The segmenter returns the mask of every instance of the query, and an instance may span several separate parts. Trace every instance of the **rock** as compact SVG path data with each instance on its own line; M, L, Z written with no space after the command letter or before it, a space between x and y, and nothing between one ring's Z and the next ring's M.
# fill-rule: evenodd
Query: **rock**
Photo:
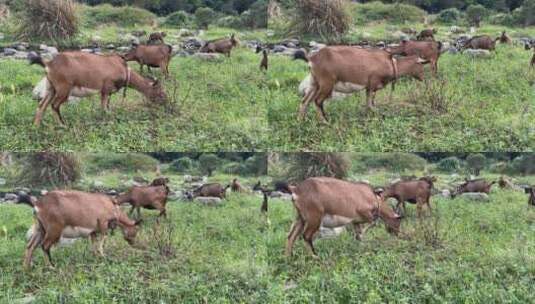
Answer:
M47 194L48 192L48 190L44 189L43 188L40 192L40 193L42 196Z
M29 193L32 191L29 188L25 187L18 187L13 190L17 193L23 192L25 193Z
M202 40L196 37L192 37L183 42L184 48L187 49L191 50L193 49L197 49L201 48L204 44L205 42Z
M459 52L457 48L453 47L451 47L447 49L447 52L450 54L458 54L458 52Z
M47 92L50 85L48 79L44 76L36 85L33 90L32 93L32 98L35 100L41 100L45 97ZM80 98L73 96L69 96L68 101L71 102L76 102L80 100Z
M450 190L446 189L442 189L444 190L441 190L440 195L445 198L451 198L451 194Z
M329 228L321 226L319 232L319 238L335 238L345 231L345 227Z
M272 50L274 53L278 53L285 52L288 48L286 46L280 45L275 45Z
M22 51L17 51L12 57L12 58L17 59L25 60L28 59L28 54L30 53Z
M195 57L205 61L216 61L220 59L221 58L221 54L217 53L195 53L194 55Z
M461 197L469 200L476 201L482 201L487 202L489 201L489 197L488 194L484 193L474 193L468 192L470 193L465 193L461 194Z
M81 49L81 52L88 53L93 53L93 49L83 48L85 49Z
M61 237L57 245L61 247L70 246L74 244L80 238L67 238ZM29 241L33 234L35 229L36 229L36 225L35 224L31 227L29 228L26 234L26 240Z
M113 189L107 191L107 195L114 196L118 195L118 191Z
M272 191L269 196L272 198L277 198L285 200L291 200L292 198L293 197L289 194L278 191Z
M92 187L101 188L105 185L104 184L102 181L96 180L95 181L94 180L92 184L94 186Z
M312 49L317 50L324 48L327 45L320 43L318 43L314 41L311 41L309 44L309 45Z
M311 74L308 74L306 78L301 82L298 89L298 94L299 92L300 96L305 96L306 92L307 92L311 89L312 83L312 78ZM351 94L347 94L334 91L329 99L336 100L342 99L352 95Z
M468 49L464 51L464 54L470 57L475 58L488 58L492 57L491 53L489 50L477 49Z
M109 44L105 46L107 47L105 48L110 49L115 49L116 48L114 44Z
M15 54L16 52L17 54L17 50L12 48L4 48L3 54L6 56L11 56Z
M192 176L190 175L185 175L183 176L184 182L185 182L187 183L192 182Z
M16 194L12 193L6 193L4 197L4 200L9 201L15 201L19 198L18 197Z
M22 44L18 44L16 47L17 50L20 51L26 51L27 49L27 48L24 44L20 43Z
M120 46L122 47L117 47L117 51L122 52L127 52L132 48L125 46Z
M177 35L179 36L177 37L183 37L192 36L193 34L193 32L192 31L188 29L183 28L179 30Z
M193 200L196 202L207 205L219 205L223 202L222 201L219 197L197 197Z

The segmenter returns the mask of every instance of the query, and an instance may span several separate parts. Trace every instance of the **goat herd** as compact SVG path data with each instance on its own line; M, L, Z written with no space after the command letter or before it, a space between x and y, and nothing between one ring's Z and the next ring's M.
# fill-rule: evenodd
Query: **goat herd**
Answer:
M419 218L424 206L431 212L430 200L436 178L427 176L417 179L402 180L382 188L375 188L365 182L352 182L326 177L316 177L310 178L296 185L291 185L286 182L275 182L273 188L269 189L258 182L251 190L263 192L264 199L261 208L261 212L267 212L268 194L275 191L285 192L291 196L297 215L288 235L286 254L291 255L294 242L301 234L312 255L317 256L312 242L320 227L334 228L353 225L356 240L361 240L367 230L375 225L379 218L383 221L388 232L398 236L406 202L416 204ZM46 264L53 265L49 249L62 238L90 238L94 253L104 256L104 242L109 232L117 228L122 230L125 239L131 246L138 246L135 241L138 226L141 222L140 208L159 210L159 217L166 217L166 205L170 191L168 178L160 177L147 186L135 186L123 193L113 196L101 193L93 193L70 190L59 190L51 191L38 198L22 193L18 194L18 202L33 207L35 220L25 253L24 264L25 268L30 268L34 250L40 246L44 252ZM217 197L224 200L228 187L234 192L251 192L235 179L225 187L218 183L204 184L184 196L188 199L199 197ZM467 180L452 193L451 197L468 192L476 192L489 193L494 182L488 182L483 179ZM120 207L123 204L131 204L130 217L137 209L137 220L131 220ZM535 186L524 190L530 195L528 203L535 207ZM397 200L396 212L387 202L388 197ZM499 182L501 187L511 186L510 182L502 178ZM403 214L399 207L403 205Z
M310 84L301 103L299 117L304 118L309 102L314 101L321 121L327 123L327 117L324 110L324 102L335 92L348 94L365 89L369 108L373 107L376 92L391 83L394 90L394 82L400 77L405 76L412 77L420 81L424 79L424 65L429 63L435 76L438 71L438 61L443 49L443 43L434 40L435 29L424 30L417 36L417 40L403 40L398 45L379 48L358 46L327 46L309 53L302 49L295 52L294 59L301 59L307 62L310 68ZM77 51L66 51L60 53L50 61L46 61L39 55L32 52L29 56L30 64L39 64L45 68L47 81L47 92L39 103L34 121L34 125L39 125L46 107L50 104L59 123L65 124L60 112L61 105L67 101L69 96L82 97L100 93L102 108L108 111L110 95L124 88L124 96L127 86L135 89L153 102L163 102L167 100L167 95L160 82L152 78L143 77L128 66L127 61L138 61L142 73L144 66L159 68L165 77L169 77L169 64L173 56L173 47L164 43L165 32L151 33L146 44L136 45L126 54L99 55ZM503 32L501 36L495 39L487 35L476 36L463 42L459 49L477 49L494 50L496 42L511 43L511 39ZM230 37L206 42L199 50L203 53L222 53L230 57L232 49L240 43L232 34ZM256 52L263 54L259 69L268 70L268 51L265 46L257 45ZM535 44L526 44L526 49L535 48ZM535 67L535 53L530 65Z

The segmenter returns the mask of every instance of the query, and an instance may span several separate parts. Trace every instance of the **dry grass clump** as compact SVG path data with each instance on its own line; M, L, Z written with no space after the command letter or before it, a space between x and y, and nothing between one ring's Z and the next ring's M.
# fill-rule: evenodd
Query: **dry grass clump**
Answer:
M24 10L21 14L21 21L19 29L19 35L24 38L29 39L46 39L54 41L69 39L75 36L78 31L78 17L76 13L76 4L71 0L28 0Z
M346 0L297 0L292 24L291 28L294 33L308 35L317 35L328 41L339 40L342 35L349 30L351 23L351 18L347 6L348 4Z

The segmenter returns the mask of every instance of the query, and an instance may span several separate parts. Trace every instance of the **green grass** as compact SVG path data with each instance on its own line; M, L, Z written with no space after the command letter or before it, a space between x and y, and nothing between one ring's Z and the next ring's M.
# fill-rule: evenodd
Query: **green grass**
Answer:
M345 99L327 103L326 111L331 121L329 126L320 125L315 113L315 106L311 102L307 119L303 122L297 121L297 112L301 99L297 92L298 83L308 74L308 67L303 61L293 62L287 58L273 56L268 82L270 86L269 123L272 129L271 140L278 150L289 151L301 150L328 151L483 151L491 150L504 151L530 150L535 146L535 132L531 122L535 117L535 72L528 69L531 54L518 47L498 46L498 50L491 60L472 59L462 55L443 54L439 62L439 77L433 80L428 73L429 80L423 83L407 79L400 82L390 99L390 88L379 91L376 100L378 106L375 112L366 110L364 92Z
M42 68L19 61L3 60L0 64L4 73L0 77L0 139L2 150L41 150L45 149L103 151L176 151L257 150L266 149L267 109L263 97L267 89L261 86L265 76L258 71L259 57L249 50L241 48L236 50L231 58L223 58L217 62L206 62L193 58L174 57L170 66L171 79L163 84L173 101L167 106L148 105L139 93L130 89L124 102L120 93L111 96L111 113L105 114L100 106L99 95L84 100L77 104L67 104L61 108L69 128L59 128L49 108L45 113L43 126L35 128L32 123L38 102L31 99L32 86L45 74ZM132 68L139 70L138 65L131 63ZM158 71L155 76L161 76Z
M106 258L93 257L87 240L78 242L73 247L53 248L52 254L58 266L54 270L45 267L42 253L37 249L32 271L24 272L21 265L25 244L24 234L32 222L31 210L27 206L0 205L0 239L0 302L7 303L32 294L38 303L54 303L62 300L70 303L119 302L167 303L178 302L245 303L320 302L331 303L350 302L373 303L482 303L533 303L532 291L535 278L535 209L527 207L527 196L519 192L494 190L489 203L475 203L461 199L449 200L433 197L434 216L418 222L415 218L415 207L410 205L407 218L402 221L402 230L406 235L405 239L388 236L382 224L369 231L363 242L354 241L351 233L345 232L339 238L316 240L315 244L321 258L318 262L310 257L302 241L296 242L294 256L287 260L282 254L294 212L290 202L270 200L269 225L259 212L261 197L232 194L224 206L211 208L192 203L169 202L168 220L155 224L155 212L143 210L144 224L138 240L148 248L140 250L130 248L118 232L106 242Z

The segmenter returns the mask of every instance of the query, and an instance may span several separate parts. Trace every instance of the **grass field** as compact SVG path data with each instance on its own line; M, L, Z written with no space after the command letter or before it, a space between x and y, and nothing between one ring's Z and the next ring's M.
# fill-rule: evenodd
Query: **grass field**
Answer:
M526 206L527 196L520 192L493 189L490 202L472 202L459 198L452 200L433 197L434 215L421 221L415 220L415 209L412 204L402 224L403 238L396 238L387 234L382 224L371 230L363 242L356 242L349 231L337 238L316 240L316 246L321 259L317 260L310 257L302 241L296 243L294 256L288 259L283 256L286 236L294 216L293 207L289 201L270 200L269 223L259 212L261 197L233 194L221 207L208 207L190 203L174 201L169 203L168 220L155 224L155 212L145 210L141 213L145 220L139 240L147 249L132 249L123 241L120 232L108 239L105 259L92 256L88 241L83 240L70 247L56 248L51 251L57 265L55 270L45 267L42 253L38 249L32 271L24 272L21 266L25 243L24 234L32 222L31 209L26 206L0 205L0 269L0 302L10 303L17 299L31 296L39 303L73 302L80 303L110 302L117 303L141 302L146 303L251 303L314 302L331 303L350 302L373 303L533 303L533 288L535 280L535 210ZM373 182L383 181L384 175L365 176Z
M272 61L272 69L269 73L270 83L278 83L281 87L270 91L269 124L273 131L271 138L275 146L284 151L304 150L325 151L484 151L492 150L511 151L529 150L535 146L535 130L531 122L535 117L535 71L529 69L528 65L531 54L518 47L499 46L496 54L489 60L469 58L463 55L444 54L439 61L439 77L421 83L411 80L402 80L390 99L390 87L377 93L378 106L375 112L368 111L365 106L365 94L361 93L342 100L327 102L326 110L330 120L330 126L321 125L317 119L315 106L311 103L307 119L303 122L298 122L297 113L301 98L297 93L298 84L308 74L308 67L303 61L293 62L287 58L275 57Z
M28 65L26 61L2 60L0 64L3 72L0 78L0 135L1 149L10 151L54 149L59 150L122 151L210 151L222 150L235 151L241 150L248 151L266 149L267 125L267 109L264 97L267 89L261 85L265 76L258 71L259 56L244 48L238 48L230 59L224 58L216 62L207 62L194 58L175 57L170 64L171 78L163 84L172 100L167 106L150 105L137 91L128 90L127 98L123 103L121 94L114 94L110 103L112 110L108 115L101 110L99 96L84 99L78 104L68 104L62 108L68 128L59 127L48 108L41 128L35 128L32 123L37 104L31 97L31 89L45 74L41 67ZM221 28L205 34L210 39L225 32ZM137 63L130 63L135 70L139 70ZM158 71L154 76L162 78Z

